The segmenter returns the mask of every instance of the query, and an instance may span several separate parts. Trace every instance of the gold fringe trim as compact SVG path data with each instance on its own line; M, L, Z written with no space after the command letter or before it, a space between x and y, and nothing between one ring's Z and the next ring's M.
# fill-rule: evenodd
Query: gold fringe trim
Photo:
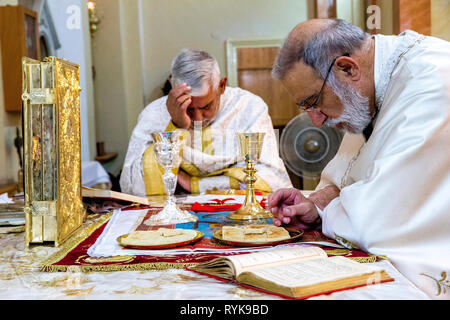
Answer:
M99 265L95 266L87 265L78 266L74 265L46 265L41 268L41 271L50 272L64 272L68 271L73 272L82 272L86 273L91 272L104 272L127 271L137 271L158 270L177 269L181 269L188 266L194 266L199 263L176 263L158 262L153 263L130 264L126 265Z
M39 267L41 271L49 271L54 267L60 267L58 266L53 266L53 264L61 260L72 250L93 233L97 229L110 219L113 213L114 212L110 212L103 215L96 221L92 225L81 230L75 234L70 238L66 241L63 244L59 250L41 263ZM76 266L61 266L66 268L69 267L78 267Z
M382 256L371 256L367 257L346 257L360 263L372 263L377 261Z

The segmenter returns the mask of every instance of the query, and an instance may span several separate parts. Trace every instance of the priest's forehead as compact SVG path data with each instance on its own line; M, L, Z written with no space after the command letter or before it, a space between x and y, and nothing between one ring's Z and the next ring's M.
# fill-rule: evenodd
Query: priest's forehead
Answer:
M211 85L208 91L205 95L199 96L191 96L192 101L188 108L189 109L195 109L199 108L199 109L203 108L207 106L214 101L217 95L215 89L214 91L212 86Z
M306 65L303 61L300 61L295 63L291 69L286 73L285 77L281 80L283 84L286 88L290 95L292 99L295 103L301 103L305 99L315 94L317 94L320 89L323 80L314 69L310 66Z

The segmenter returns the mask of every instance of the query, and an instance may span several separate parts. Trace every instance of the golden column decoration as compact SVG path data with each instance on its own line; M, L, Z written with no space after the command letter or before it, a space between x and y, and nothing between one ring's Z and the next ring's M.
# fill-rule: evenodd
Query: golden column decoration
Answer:
M24 158L25 205L24 210L26 219L25 242L27 248L30 243L51 243L57 246L69 238L82 225L85 215L85 211L82 204L81 183L81 143L79 65L53 57L46 57L43 62L25 57L22 60L23 88Z
M95 1L88 1L87 5L88 9L88 13L90 30L90 31L91 36L92 38L98 29L98 23L99 25L101 21L97 15L96 6L96 5Z

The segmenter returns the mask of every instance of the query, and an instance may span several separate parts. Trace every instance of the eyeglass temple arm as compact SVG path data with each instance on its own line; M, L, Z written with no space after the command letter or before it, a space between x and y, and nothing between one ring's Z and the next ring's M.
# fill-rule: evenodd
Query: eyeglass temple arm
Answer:
M324 80L323 84L321 88L319 97L318 97L319 99L321 95L324 87L326 83L332 68L337 59L343 56L345 56L349 57L351 55L348 53L346 53L333 59L333 61L330 66L327 72L327 74Z

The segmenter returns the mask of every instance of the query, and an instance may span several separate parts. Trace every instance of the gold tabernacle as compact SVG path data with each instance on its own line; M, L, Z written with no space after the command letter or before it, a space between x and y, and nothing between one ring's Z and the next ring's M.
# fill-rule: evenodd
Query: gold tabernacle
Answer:
M229 214L227 218L239 220L256 220L269 218L273 217L271 213L263 208L257 200L255 193L254 184L256 180L256 173L255 164L259 159L261 152L265 133L236 133L241 156L244 157L246 164L246 168L244 171L246 174L246 195L242 206L237 210Z
M82 225L85 215L85 211L82 204L81 183L80 99L79 72L79 66L62 59L54 57L48 57L42 62L25 57L22 59L23 91L24 159L25 205L24 209L26 216L25 244L27 248L32 243L48 243L58 246L74 233Z

